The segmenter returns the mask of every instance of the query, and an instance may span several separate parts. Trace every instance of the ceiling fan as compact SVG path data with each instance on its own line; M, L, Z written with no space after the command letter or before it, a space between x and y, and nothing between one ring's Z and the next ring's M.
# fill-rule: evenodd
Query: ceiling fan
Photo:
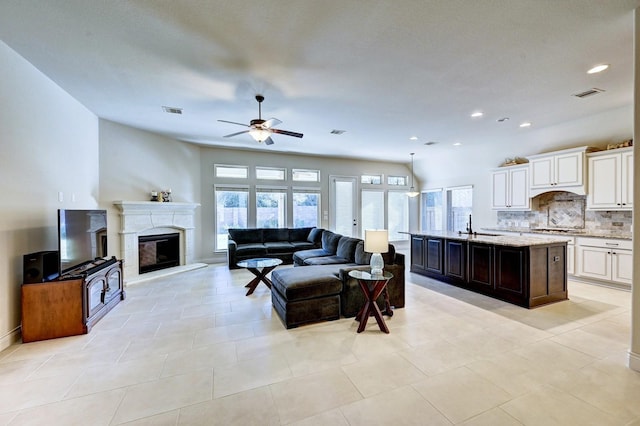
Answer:
M274 117L264 121L261 117L261 104L264 100L264 96L260 95L256 95L255 98L258 103L259 111L259 118L251 120L249 125L241 123L224 120L217 120L220 122L234 124L247 127L250 129L226 135L223 137L231 137L246 133L248 133L258 142L263 142L267 145L273 144L274 142L271 138L271 134L276 133L299 138L303 138L303 134L295 132L273 128L282 122Z

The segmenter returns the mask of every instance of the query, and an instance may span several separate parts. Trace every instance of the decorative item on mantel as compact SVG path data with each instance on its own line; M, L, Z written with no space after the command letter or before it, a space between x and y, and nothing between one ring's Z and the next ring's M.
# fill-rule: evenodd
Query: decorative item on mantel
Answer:
M524 164L529 162L526 158L518 157L514 157L512 158L505 158L504 162L500 167L510 166L520 164Z
M171 189L168 189L164 191L150 191L151 197L150 201L157 202L170 202L172 201L171 194Z
M613 144L608 144L607 146L607 150L622 148L629 147L633 146L633 139L628 139L628 140L621 142L623 143Z

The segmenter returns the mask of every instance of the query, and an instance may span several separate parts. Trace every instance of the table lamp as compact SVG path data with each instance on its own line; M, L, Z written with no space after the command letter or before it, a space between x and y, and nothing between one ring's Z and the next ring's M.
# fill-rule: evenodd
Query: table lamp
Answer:
M371 272L372 275L379 275L383 273L384 263L381 253L384 253L388 252L388 230L365 230L365 234L364 251L372 254L370 262Z

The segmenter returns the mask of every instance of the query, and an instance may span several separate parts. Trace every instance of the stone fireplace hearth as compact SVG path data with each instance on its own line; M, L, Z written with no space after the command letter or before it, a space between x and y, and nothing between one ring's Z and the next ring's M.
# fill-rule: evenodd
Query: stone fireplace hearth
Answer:
M137 281L141 281L152 275L156 276L158 271L141 274L139 272L139 237L144 236L174 233L179 234L179 266L174 268L162 269L164 275L207 265L194 262L195 243L194 238L195 218L195 209L200 205L196 203L166 202L167 203L136 201L117 201L113 203L120 210L121 222L120 232L121 238L121 257L124 261L124 269L123 273L125 283L130 284Z

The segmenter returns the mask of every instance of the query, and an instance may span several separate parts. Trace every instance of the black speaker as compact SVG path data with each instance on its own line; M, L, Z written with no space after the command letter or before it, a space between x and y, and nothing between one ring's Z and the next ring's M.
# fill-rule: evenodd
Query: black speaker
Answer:
M35 283L49 281L58 277L59 273L59 256L58 251L43 251L24 255L23 264L23 283Z

